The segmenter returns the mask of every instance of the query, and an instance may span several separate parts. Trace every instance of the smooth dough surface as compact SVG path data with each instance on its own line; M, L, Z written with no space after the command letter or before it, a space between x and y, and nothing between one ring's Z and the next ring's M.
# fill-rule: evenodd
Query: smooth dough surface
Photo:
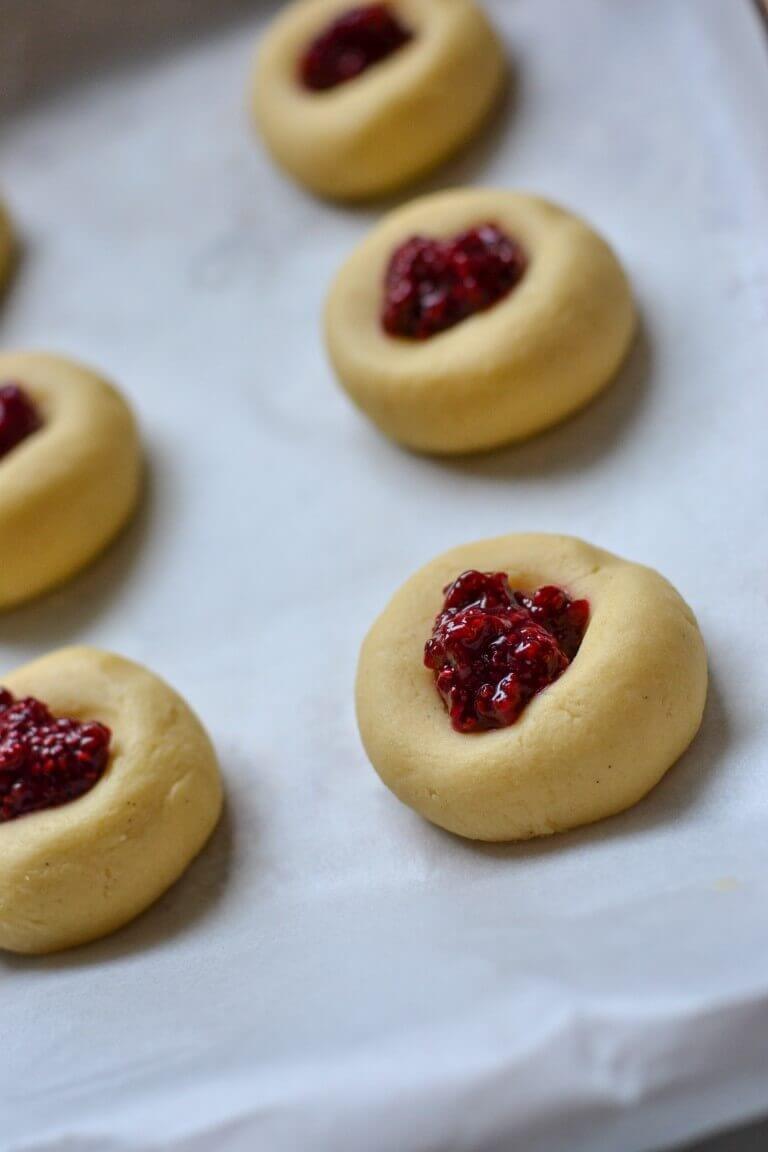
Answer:
M392 191L436 165L467 140L483 120L503 88L505 69L502 47L482 10L471 0L390 0L397 17L415 34L409 43L353 80L321 93L305 90L297 79L297 66L307 45L334 19L354 6L352 0L301 0L288 6L264 36L255 64L252 94L252 113L272 156L294 177L320 195L343 199L370 197Z
M127 403L113 387L87 368L63 358L39 353L0 354L0 382L18 382L32 398L42 416L43 426L0 459L0 609L34 597L70 577L103 549L125 523L135 506L140 485L141 461L137 426Z
M14 249L14 242L12 228L9 216L2 202L0 200L0 291L4 288L12 268Z
M537 433L583 406L612 379L626 355L635 330L635 311L628 283L621 266L608 244L580 218L548 201L524 193L487 189L461 189L420 198L386 216L344 263L332 286L326 306L326 342L335 373L353 401L390 437L411 448L431 453L458 453L490 449ZM392 251L415 233L446 239L467 229L491 221L521 243L529 258L526 273L509 295L488 310L477 314L424 341L394 338L383 330L380 318L385 273Z
M2 683L17 696L33 695L47 703L55 714L105 723L112 731L111 756L105 773L92 790L73 802L0 824L0 947L21 953L45 953L85 943L119 928L154 902L182 873L207 840L219 817L223 797L216 756L203 727L182 698L148 670L120 657L81 646L59 650L2 678Z
M660 574L570 537L522 533L473 543L439 556L403 585L367 635L360 657L356 688L358 721L365 749L381 778L400 799L434 823L468 838L506 842L544 835L586 824L619 812L643 798L690 744L700 725L706 696L707 674L705 647L693 614L674 588ZM512 586L527 590L553 583L590 602L590 621L581 648L567 672L530 702L517 722L510 727L468 735L453 730L431 673L423 664L423 648L442 603L442 588L466 568L508 572Z

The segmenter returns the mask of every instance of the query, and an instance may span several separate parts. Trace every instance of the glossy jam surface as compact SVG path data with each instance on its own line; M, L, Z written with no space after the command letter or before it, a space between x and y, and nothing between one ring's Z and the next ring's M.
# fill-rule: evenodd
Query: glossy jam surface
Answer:
M412 34L399 20L390 5L382 2L353 7L340 16L324 29L309 45L300 61L299 74L304 87L313 91L325 91L356 78L373 65L387 58L411 40Z
M585 600L571 600L561 588L546 585L529 594L512 590L506 573L485 573L470 569L445 588L444 608L436 618L431 638L425 644L424 664L435 673L436 687L447 708L454 729L464 733L513 725L531 699L563 674L579 650L589 619L589 603Z
M41 422L39 415L31 399L18 384L11 382L0 384L0 459L27 437L40 428Z
M80 797L97 783L107 766L111 734L108 728L97 722L81 723L72 719L54 717L45 704L31 697L17 700L6 690L0 687L0 822L6 822L26 814L61 805Z
M464 232L449 240L437 240L414 235L394 251L386 271L381 319L384 330L392 336L422 340L454 326L473 314L487 310L510 293L525 273L526 257L522 247L493 223L487 223Z

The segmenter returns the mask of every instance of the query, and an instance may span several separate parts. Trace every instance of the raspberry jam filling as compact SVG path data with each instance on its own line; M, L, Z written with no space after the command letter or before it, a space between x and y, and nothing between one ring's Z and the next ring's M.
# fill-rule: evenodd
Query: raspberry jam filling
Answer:
M588 623L589 605L586 600L571 600L561 588L546 585L529 594L512 590L506 573L484 573L470 569L445 588L444 608L435 620L432 635L425 645L424 662L435 673L436 687L447 707L453 727L462 733L513 725L531 699L563 674L579 650Z
M99 722L81 723L72 719L54 717L45 704L32 697L16 700L10 692L0 687L0 822L6 822L26 814L65 804L87 793L100 779L108 762L111 731Z
M355 78L377 63L387 58L411 40L413 35L399 20L387 3L374 3L352 8L332 22L311 42L301 59L299 68L300 78L304 87L313 91L328 90Z
M493 223L486 223L461 233L451 240L437 240L417 235L410 238L394 251L386 270L381 321L386 332L393 336L422 340L452 327L473 314L487 310L508 295L520 280L526 269L527 259L522 247Z
M28 436L40 428L41 421L33 402L20 386L14 383L0 384L0 459Z

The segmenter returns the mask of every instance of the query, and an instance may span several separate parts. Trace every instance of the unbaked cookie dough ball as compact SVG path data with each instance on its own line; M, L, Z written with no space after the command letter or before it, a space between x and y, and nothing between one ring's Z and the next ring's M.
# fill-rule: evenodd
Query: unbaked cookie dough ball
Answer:
M383 782L404 802L432 822L470 839L511 842L554 833L608 817L636 803L657 783L693 740L702 719L707 687L706 653L694 614L671 585L656 572L570 537L521 533L469 544L439 556L406 582L374 624L363 645L357 675L357 714L364 747Z
M539 198L517 192L485 189L460 189L420 198L386 216L354 251L339 271L328 297L325 320L327 348L337 376L352 400L390 437L412 449L434 453L461 453L489 449L531 436L581 408L612 379L626 355L635 329L635 311L627 279L612 249L587 223L563 208Z
M0 354L0 555L0 608L6 608L36 596L67 579L86 564L116 535L134 509L140 485L141 463L137 427L126 401L113 387L87 368L59 357L36 353Z
M146 909L179 877L206 842L218 820L223 800L216 756L205 730L182 698L148 670L118 656L81 646L58 651L2 677L0 691L0 948L22 953L47 953L90 941L117 929Z
M1 200L0 203L0 291L4 288L12 268L14 251L14 242L12 228L8 214Z
M252 99L253 116L273 157L299 181L320 195L344 199L371 197L396 189L440 162L467 140L478 127L502 90L505 71L502 49L484 13L472 0L404 0L358 5L352 0L299 0L286 8L265 35L256 61Z

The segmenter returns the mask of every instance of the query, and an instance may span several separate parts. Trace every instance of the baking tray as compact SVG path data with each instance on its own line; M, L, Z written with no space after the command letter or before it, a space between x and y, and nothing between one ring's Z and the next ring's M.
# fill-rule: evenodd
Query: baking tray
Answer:
M138 922L100 944L51 958L0 960L0 1149L4 1152L229 1152L294 1149L342 1152L593 1152L655 1149L764 1112L768 1103L768 968L765 618L768 574L764 432L768 410L768 154L768 60L757 9L744 0L492 0L487 4L508 45L516 76L506 105L478 142L423 186L430 189L467 182L532 188L583 212L610 237L631 271L644 331L624 373L603 398L565 425L517 449L448 463L408 455L377 436L338 393L323 355L318 321L328 280L383 207L344 209L310 199L274 169L248 130L244 91L255 39L274 6L227 3L48 4L1 4L3 78L0 183L23 237L22 264L0 315L2 345L47 347L97 364L125 389L140 413L148 458L147 494L134 525L94 567L58 593L0 620L3 668L72 641L102 645L149 664L186 694L213 732L227 781L228 813L211 845L182 882ZM353 720L352 683L358 645L371 620L404 577L438 551L470 538L523 529L569 531L664 571L696 609L711 653L712 686L703 729L692 749L642 805L597 827L518 847L471 845L426 825L387 794L364 759Z

